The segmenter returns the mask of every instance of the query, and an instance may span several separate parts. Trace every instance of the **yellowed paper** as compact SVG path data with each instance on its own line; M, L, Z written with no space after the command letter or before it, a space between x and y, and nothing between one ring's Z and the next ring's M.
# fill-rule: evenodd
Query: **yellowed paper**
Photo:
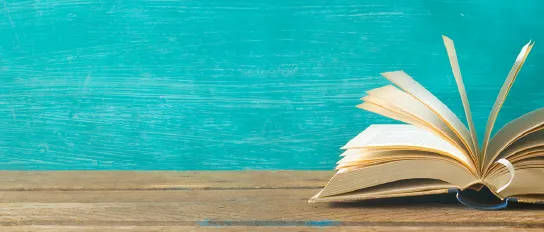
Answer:
M458 88L463 105L469 127L472 139L472 153L471 153L476 160L476 162L480 162L481 158L477 155L478 151L478 143L477 139L476 130L473 121L467 94L466 93L457 58L455 47L453 42L449 37L443 36L444 43L447 51L449 60L451 65L453 74L455 78Z
M533 47L534 43L530 42L524 46L516 59L514 64L505 81L499 93L489 116L485 130L483 143L482 148L482 154L486 154L487 149L492 130L497 117L500 110L512 85L528 55Z

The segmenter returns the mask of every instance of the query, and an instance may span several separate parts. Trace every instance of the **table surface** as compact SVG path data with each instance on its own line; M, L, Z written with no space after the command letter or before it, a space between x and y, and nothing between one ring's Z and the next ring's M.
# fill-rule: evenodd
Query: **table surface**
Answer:
M204 231L276 231L280 228L286 231L326 231L449 230L473 230L484 231L493 229L523 231L537 231L544 227L544 206L534 205L518 205L508 210L488 212L469 209L457 203L452 195L441 195L366 202L335 204L308 204L307 200L324 186L333 173L324 171L191 171L184 172L82 171L26 172L2 171L0 181L0 231Z

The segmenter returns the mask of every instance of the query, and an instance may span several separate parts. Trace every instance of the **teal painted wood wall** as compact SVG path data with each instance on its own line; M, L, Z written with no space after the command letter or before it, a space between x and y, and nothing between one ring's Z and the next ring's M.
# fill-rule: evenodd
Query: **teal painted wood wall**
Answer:
M466 0L349 0L239 1L103 0L99 1L75 0L1 0L0 10L0 169L332 169L340 152L339 147L372 123L387 123L391 121L355 108L365 90L386 84L379 72L404 70L433 92L464 119L464 114L441 39L442 33L454 39L480 137L492 103L520 48L531 39L537 42L499 117L499 125L543 105L544 2L536 0L516 1Z

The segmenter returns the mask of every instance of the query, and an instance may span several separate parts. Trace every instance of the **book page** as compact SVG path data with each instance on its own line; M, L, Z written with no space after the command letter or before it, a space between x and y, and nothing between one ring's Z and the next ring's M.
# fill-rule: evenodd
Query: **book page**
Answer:
M341 157L346 156L354 155L359 154L363 154L363 153L367 154L374 153L382 151L382 149L378 148L358 148L356 149L348 149L345 151L340 155Z
M452 70L454 76L456 81L464 109L470 130L470 135L472 139L472 155L476 158L476 162L480 163L480 158L478 154L478 144L476 132L472 117L471 111L463 81L454 44L450 38L443 36L443 40L445 45Z
M500 91L494 104L488 119L485 130L484 137L481 154L486 154L487 152L488 145L492 130L497 117L500 110L513 83L534 44L530 42L524 46L516 59L514 64L505 81Z
M520 138L501 152L499 154L494 160L494 161L498 160L502 158L508 159L510 157L528 149L544 146L544 130L539 130L534 132Z
M404 160L425 159L434 159L447 160L451 162L460 163L458 164L464 166L464 164L450 157L431 152L410 150L397 150L381 149L383 150L372 152L367 152L355 153L345 156L337 162L337 166L336 169L351 167L357 167L368 166L388 162ZM352 149L348 150L351 151Z
M429 151L436 152L443 155L451 157L459 161L472 170L474 170L475 167L469 158L458 149L451 144L445 141L441 138L426 130L412 125L378 124L374 124L369 127L347 143L342 149L350 149L379 147L388 148L400 147L410 149L420 149L424 151Z
M502 151L494 159L486 171L486 176L492 176L496 172L497 168L501 168L495 162L501 159L505 159L514 164L516 168L519 168L519 162L538 157L544 158L544 153L541 151L544 147L544 128L541 127L540 129L526 135L516 140L515 142L508 146Z
M544 186L542 183L544 176L544 168L525 168L521 169L516 169L516 174L510 185L503 191L497 194L499 196L502 198L510 196L520 195L525 194L544 194ZM508 182L510 178L510 174L507 172L490 178L485 180L486 184L492 191L496 191L496 189Z
M402 196L419 195L425 195L428 191L435 194L440 193L447 193L449 188L459 188L459 187L444 181L433 179L406 179L408 180L403 180L391 182L375 186L362 189L347 193L324 197L314 199L320 202L334 201L339 200L356 200L380 198L386 198Z
M514 167L514 172L525 167L527 163L531 163L535 161L535 159L542 163L541 161L544 159L544 146L540 145L542 146L537 146L533 147L517 152L513 155L508 158L508 160ZM489 174L484 178L491 178L495 176L504 172L509 172L509 170L503 165L499 163L493 163L489 169Z
M538 157L543 157L544 155L544 144L543 144L541 145L540 145L524 149L515 153L515 154L511 156L507 159L510 163L514 164L517 169L518 165L516 162L522 161L533 158ZM504 165L495 162L490 165L490 166L487 171L488 174L485 176L488 177L493 176L497 174L496 172L504 167Z
M416 98L439 116L442 121L461 139L468 152L475 162L476 160L476 153L477 149L470 133L461 121L450 109L430 92L403 71L396 71L394 72L390 72L382 73L383 76L402 89Z
M523 203L542 204L544 204L544 193L542 194L523 194L515 195L515 198L516 196L518 202Z
M476 177L464 167L448 161L432 159L430 160L407 160L391 162L347 171L339 170L331 179L320 193L315 198L319 198L341 194L368 188L379 185L401 180L414 179L436 179L444 181L460 188L463 188L476 181Z
M540 108L524 115L512 121L507 124L496 133L490 141L488 147L484 156L484 168L486 174L489 167L497 158L501 151L505 149L510 145L527 134L544 126L544 108Z
M431 127L435 130L440 133L440 137L449 142L463 152L463 154L470 158L469 152L461 140L448 126L444 121L424 104L411 95L391 85L388 85L383 87L377 88L366 92L370 95L388 103L399 109L403 109L404 113L418 119Z
M348 149L345 153L349 153L344 155L342 159L337 162L337 164L346 162L350 162L362 160L375 159L385 158L394 159L398 159L404 157L430 157L437 158L438 156L445 157L442 155L438 155L435 153L423 151L405 150L396 150L388 149L374 148L377 150L370 151L363 149Z
M359 108L371 112L384 116L391 119L406 123L423 128L433 131L437 135L441 133L435 129L431 126L424 122L407 114L401 110L381 100L371 96L367 96L363 99L366 101L356 106Z

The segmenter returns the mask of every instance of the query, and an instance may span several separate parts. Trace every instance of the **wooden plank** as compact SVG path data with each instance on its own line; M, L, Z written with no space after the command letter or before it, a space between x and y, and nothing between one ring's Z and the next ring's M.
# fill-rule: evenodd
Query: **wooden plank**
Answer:
M11 225L122 226L203 226L207 227L226 226L348 226L362 226L439 227L471 226L476 227L522 227L527 228L544 227L544 208L537 206L523 210L509 210L493 212L476 211L457 204L451 204L452 201L444 201L448 196L437 196L438 202L429 201L429 198L409 198L407 202L381 202L333 204L307 204L307 199L317 191L313 189L259 189L245 190L210 190L114 191L34 191L18 192L14 191L0 192L0 211L2 215L0 225L4 226Z
M349 227L312 227L284 226L280 228L276 227L257 227L253 226L247 227L240 227L236 226L230 227L209 227L187 226L20 226L16 227L6 226L0 226L0 231L17 232L28 232L32 231L51 232L78 232L99 231L103 232L108 231L124 231L147 232L167 232L190 231L208 232L223 231L237 232L242 231L269 232L276 232L279 230L289 232L318 231L321 232L361 232L400 231L427 231L431 232L436 231L475 231L476 229L472 227L451 227L447 228L441 227L402 227L380 226L363 227L359 226ZM476 231L495 231L504 232L508 231L525 232L532 232L541 231L541 229L535 228L514 228L480 227Z
M332 231L439 230L489 230L493 228L533 230L544 227L544 206L532 205L494 212L476 211L458 204L452 195L443 195L369 201L360 203L308 204L307 200L321 189L333 172L271 171L161 172L4 172L0 182L3 189L0 193L0 231L117 231L121 230L148 231L214 231L218 229L229 231L274 231L280 228L289 231Z
M213 189L236 188L322 188L334 173L329 171L186 171L182 172L168 171L52 171L36 172L14 171L0 171L0 191L25 190L98 190L139 189Z

